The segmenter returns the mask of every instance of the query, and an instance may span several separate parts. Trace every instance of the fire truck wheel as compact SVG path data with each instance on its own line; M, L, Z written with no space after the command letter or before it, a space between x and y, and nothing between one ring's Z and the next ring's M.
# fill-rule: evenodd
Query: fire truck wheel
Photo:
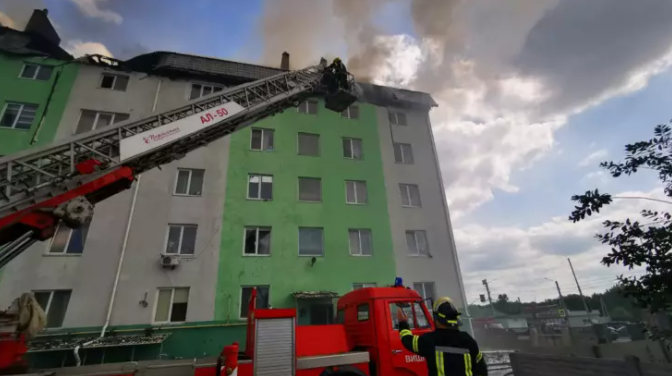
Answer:
M350 366L343 366L336 370L326 369L319 376L366 376L366 374L360 370L354 367Z

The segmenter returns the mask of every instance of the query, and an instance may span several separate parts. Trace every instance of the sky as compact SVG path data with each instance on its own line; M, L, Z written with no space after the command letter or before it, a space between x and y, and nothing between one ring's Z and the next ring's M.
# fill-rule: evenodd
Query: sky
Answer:
M615 179L598 166L602 161L623 159L624 144L651 138L654 126L668 122L672 115L668 109L672 98L672 1L644 0L247 0L0 0L0 23L20 29L34 8L45 8L62 39L62 46L74 55L101 53L124 59L159 49L278 66L282 51L290 52L292 69L315 63L322 56L342 56L358 79L430 93L440 106L430 112L468 301L476 301L484 291L481 280L488 279L493 295L505 293L511 298L538 301L556 296L555 280L566 295L578 292L566 258L570 257L584 293L600 292L614 284L617 275L638 276L643 271L602 266L599 261L609 251L593 238L605 219L637 218L642 209L665 209L665 204L639 199L618 199L599 215L575 224L567 219L573 207L570 196L596 188L620 197L665 197L655 175L649 171Z

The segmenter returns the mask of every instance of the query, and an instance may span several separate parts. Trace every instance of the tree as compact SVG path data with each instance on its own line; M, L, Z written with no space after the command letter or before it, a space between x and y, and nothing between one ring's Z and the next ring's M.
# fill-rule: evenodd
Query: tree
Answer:
M672 215L665 211L642 210L643 223L628 218L624 222L608 220L602 222L606 232L596 235L597 240L610 247L611 251L601 260L604 265L620 264L630 268L637 266L645 266L646 273L638 277L634 276L630 277L619 276L620 287L623 294L634 298L640 306L655 312L672 308L672 222ZM657 170L659 179L664 186L665 195L672 198L672 129L667 125L657 125L654 131L654 137L647 141L641 141L625 146L625 162L603 162L599 165L608 171L615 178L624 175L633 175L641 169ZM668 201L645 197L620 197L600 192L596 189L581 195L576 195L571 198L576 204L569 218L574 222L580 221L612 203L614 199L640 199L672 204Z
M498 297L497 301L502 303L506 303L510 300L509 299L507 295L507 294L499 294Z

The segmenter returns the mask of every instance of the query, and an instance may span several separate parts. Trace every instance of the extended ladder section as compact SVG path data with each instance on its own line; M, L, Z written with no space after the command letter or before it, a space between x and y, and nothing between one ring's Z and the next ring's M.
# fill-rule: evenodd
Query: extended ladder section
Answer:
M35 235L35 227L40 227L45 218L25 219L36 213L48 213L57 220L62 219L72 227L87 223L92 215L92 205L129 187L137 174L184 157L188 153L255 122L295 106L314 94L326 94L326 107L335 111L343 111L356 100L355 85L350 78L349 89L328 90L324 84L327 71L323 59L319 65L296 71L282 73L228 89L182 107L137 121L127 122L86 133L44 147L32 149L10 156L0 158L0 267L4 266L3 255L11 244L26 249L29 245L24 234L27 229ZM53 233L53 223L48 231L38 234L37 238L46 239Z

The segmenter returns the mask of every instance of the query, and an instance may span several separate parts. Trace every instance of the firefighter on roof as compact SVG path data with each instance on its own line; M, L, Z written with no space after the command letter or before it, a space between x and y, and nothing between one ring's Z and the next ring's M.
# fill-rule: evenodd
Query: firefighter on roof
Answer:
M433 314L436 327L435 331L418 336L412 334L405 314L401 307L397 309L397 318L399 322L400 337L405 348L425 358L427 363L429 376L487 376L487 367L476 342L468 333L460 331L458 320L460 314L448 296L437 299L433 306Z
M348 89L347 70L341 59L337 57L333 60L332 64L327 67L328 71L332 74L336 83L339 87L344 89Z

